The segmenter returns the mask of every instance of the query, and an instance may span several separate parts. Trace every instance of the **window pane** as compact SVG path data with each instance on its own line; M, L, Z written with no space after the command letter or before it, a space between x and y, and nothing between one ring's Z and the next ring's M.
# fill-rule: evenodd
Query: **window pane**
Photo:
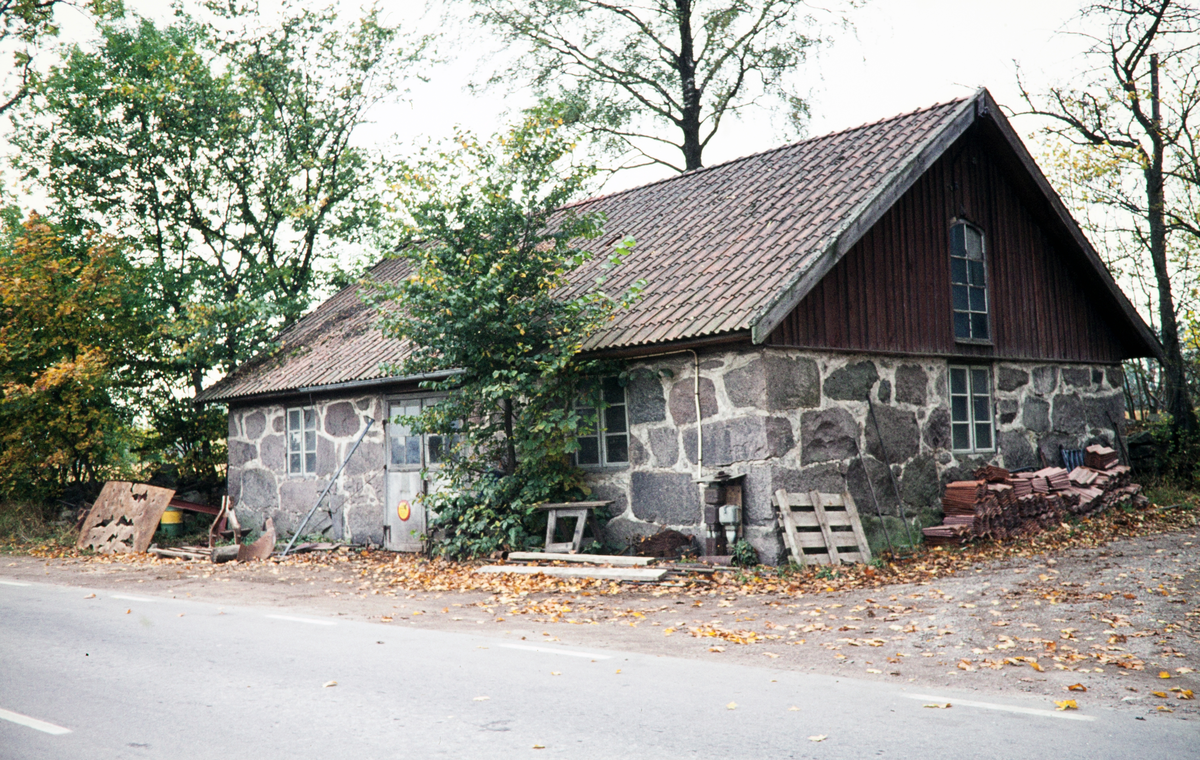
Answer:
M625 407L623 405L610 407L605 410L605 430L610 433L622 433L626 432L626 424Z
M311 452L316 450L316 431L306 431L304 434L304 448L305 452Z
M307 473L315 473L317 468L316 465L316 453L309 453L305 455L305 464Z
M966 250L964 235L965 235L966 225L958 224L951 227L951 256L965 256Z
M965 259L959 258L951 258L951 273L952 283L959 284L967 284L967 263Z
M956 338L971 338L971 326L969 313L965 312L954 312L954 329Z
M966 254L969 259L976 260L982 260L983 252L983 240L982 233L978 230L964 226L965 232L965 242Z
M289 459L289 473L299 474L302 472L301 463L302 461L300 453L291 453Z
M304 426L305 430L315 430L316 422L315 410L310 407L303 409L304 421Z
M991 424L976 424L975 428L976 434L976 449L992 449L991 430Z
M590 407L582 407L577 410L581 418L579 430L585 434L594 433L598 422L595 408Z
M952 402L952 421L957 422L970 422L969 413L968 397L963 396L953 396L951 400Z
M288 416L288 424L289 430L300 430L300 410L294 409L289 411Z
M967 379L967 371L962 368L951 368L951 394L968 394Z
M973 399L973 417L974 421L979 422L990 420L991 416L989 407L990 405L988 396L975 396Z
M976 286L983 287L986 283L984 266L981 261L969 261L969 266L970 284Z
M983 288L973 287L969 289L970 294L969 305L970 310L977 312L987 312L986 297L986 290ZM956 301L955 308L959 308ZM956 286L957 291L961 286ZM967 290L965 287L961 289Z
M971 393L978 395L988 394L990 391L989 372L985 369L971 369Z
M607 461L609 463L623 463L628 462L628 436L623 434L621 435L609 435L605 438Z
M973 313L970 315L971 321L971 337L985 340L989 339L989 331L987 313Z
M444 460L443 443L443 438L439 435L430 435L427 439L427 444L428 448L427 452L429 463L434 464L440 463Z
M957 449L970 449L970 424L954 424L952 427L952 448Z
M578 439L581 447L577 453L577 462L581 465L599 464L599 449L597 437L582 437Z
M957 311L966 311L970 306L970 300L968 296L968 287L964 285L952 285L953 305L953 309Z
M417 436L408 436L405 440L406 464L417 465L421 465L420 438Z
M624 389L620 384L619 379L615 377L609 377L604 379L602 384L603 390L603 399L608 404L625 404L625 399Z
M301 434L298 430L294 430L289 432L288 443L288 447L289 453L301 453Z

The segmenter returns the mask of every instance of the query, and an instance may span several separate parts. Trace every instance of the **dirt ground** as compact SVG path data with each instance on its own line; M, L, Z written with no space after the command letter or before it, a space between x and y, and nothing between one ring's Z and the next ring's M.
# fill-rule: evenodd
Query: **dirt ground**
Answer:
M1200 702L1190 698L1200 687L1200 546L1194 529L1112 541L1103 546L984 561L932 580L847 590L781 591L766 583L764 593L747 593L736 583L693 583L675 587L575 583L547 592L525 579L487 590L412 590L412 559L380 552L343 551L279 562L215 565L179 561L82 557L47 559L16 555L0 556L0 579L43 581L95 590L190 598L218 604L279 607L394 626L466 632L587 647L608 647L689 658L718 658L762 666L997 693L1027 693L1055 701L1074 699L1082 712L1095 705L1196 720ZM436 567L421 581L420 588L439 588Z

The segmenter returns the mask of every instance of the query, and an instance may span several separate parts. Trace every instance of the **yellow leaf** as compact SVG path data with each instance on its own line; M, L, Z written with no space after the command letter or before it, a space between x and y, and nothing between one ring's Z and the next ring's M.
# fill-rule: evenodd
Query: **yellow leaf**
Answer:
M1189 700L1194 700L1194 694L1192 690L1185 689L1181 689L1177 696L1178 699Z
M880 674L882 673L882 671L877 669L868 668L866 671L867 673Z
M1061 711L1076 709L1078 708L1076 700L1064 700L1062 701L1055 701L1056 706L1057 704L1056 710Z
M1081 684L1077 683L1066 687L1068 691L1079 691L1086 692L1087 688Z
M1170 672L1166 671L1160 671L1159 675L1157 676L1161 679L1167 679L1171 678Z
M791 706L790 708L789 706L789 711L800 711L800 708L799 708L795 706Z
M551 671L551 675L554 676L562 675L561 674L561 672L557 671Z
M490 699L490 697L486 696L479 696L474 698L473 697L473 701L485 701Z
M1167 692L1156 691L1151 693L1154 694L1152 695L1162 698L1167 698Z
M324 688L333 687L337 685L337 683L335 680L331 680L324 683L323 686Z
M727 709L732 710L736 710L737 706L736 702L731 702L726 705Z
M936 703L931 703L923 705L924 708L943 709L948 709L952 707L951 703L947 703L944 705Z
M540 744L534 744L532 748L535 749L544 749L545 747L544 745Z
M1044 672L1044 668L1036 661L1032 661L1030 664L1032 668L1038 672Z
M823 741L827 739L827 735L816 735L808 737L809 740L813 742L819 742Z

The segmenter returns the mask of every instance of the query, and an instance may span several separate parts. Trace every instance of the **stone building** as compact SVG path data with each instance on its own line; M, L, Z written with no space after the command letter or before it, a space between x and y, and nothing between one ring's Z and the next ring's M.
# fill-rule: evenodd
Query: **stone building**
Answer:
M668 526L698 535L702 516L700 483L722 472L744 476L747 535L768 561L781 549L770 499L774 489L837 491L849 488L864 515L908 513L932 522L941 485L986 461L1012 468L1059 462L1059 448L1111 440L1124 420L1123 359L1161 355L1161 346L1112 278L985 89L974 96L684 174L578 204L607 214L607 236L595 244L602 251L627 234L638 240L636 251L609 281L614 291L645 277L645 296L595 339L589 350L625 363L624 379L607 381L605 422L581 443L580 459L598 495L614 501L608 532L618 542ZM202 401L229 405L229 493L250 523L270 515L285 532L308 510L369 419L374 424L333 490L322 527L340 538L417 550L425 519L415 495L429 485L420 480L420 468L436 463L439 442L412 437L394 418L437 400L419 389L419 378L389 377L380 367L403 357L405 346L381 336L357 289L348 287L280 336L280 349L249 363L202 394ZM387 259L372 271L379 280L404 276L404 263Z

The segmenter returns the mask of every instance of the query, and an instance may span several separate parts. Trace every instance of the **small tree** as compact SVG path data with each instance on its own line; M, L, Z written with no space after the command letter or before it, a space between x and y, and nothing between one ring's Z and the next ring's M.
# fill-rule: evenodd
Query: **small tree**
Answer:
M401 254L411 271L398 285L381 286L386 334L408 341L412 352L395 370L403 375L455 371L449 379L424 384L448 394L445 400L406 422L417 432L441 437L445 464L437 475L445 488L425 498L434 516L429 529L444 536L437 550L453 556L469 556L529 543L531 507L547 500L578 496L585 491L580 473L570 462L578 429L587 422L572 404L598 365L579 359L585 340L640 293L641 283L616 298L603 292L603 275L582 289L567 278L594 256L577 244L597 238L603 231L604 216L561 208L580 192L593 169L566 164L572 146L558 120L534 116L487 144L460 132L455 150L429 155L405 170L400 187L402 206L408 217L408 242ZM634 243L626 238L600 268L616 266Z
M47 500L75 490L75 498L85 497L106 476L123 472L131 463L130 451L137 438L126 397L134 392L149 330L144 321L144 300L138 272L131 268L113 241L96 235L73 235L34 213L22 224L7 232L0 247L0 498Z

